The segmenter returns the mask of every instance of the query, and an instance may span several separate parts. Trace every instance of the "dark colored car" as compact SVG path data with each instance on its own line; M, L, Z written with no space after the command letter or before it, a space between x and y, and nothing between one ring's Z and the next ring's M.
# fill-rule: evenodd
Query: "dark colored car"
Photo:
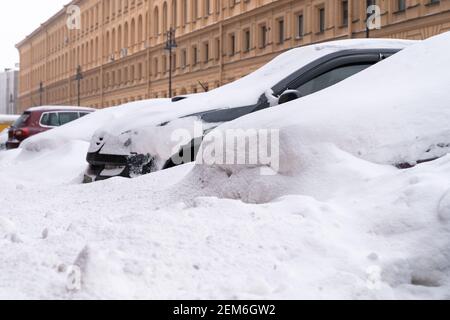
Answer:
M37 107L26 110L11 127L8 132L8 140L6 143L6 149L14 149L19 147L22 141L32 136L63 125L78 119L86 115L95 111L95 109L74 107Z
M293 69L290 75L266 88L267 92L261 95L255 104L238 106L229 108L220 108L219 105L223 105L223 101L212 103L207 111L186 115L180 118L194 118L202 122L210 129L216 127L222 123L234 120L245 115L310 95L340 82L398 52L406 46L401 44L397 47L386 48L381 45L377 48L375 43L368 49L365 40L359 40L360 49L356 47L349 49L345 47L330 54L317 54L318 58L297 69ZM202 142L203 136L197 137L190 143L180 149L178 154L174 154L171 158L165 158L151 150L150 145L147 153L142 153L142 146L138 151L133 149L133 144L136 139L143 139L136 135L137 129L131 129L122 133L118 132L116 136L104 133L100 130L93 138L87 159L90 166L85 175L85 182L90 182L107 179L113 176L133 177L172 167L179 164L171 159L186 159L186 162L194 161L199 147ZM243 95L255 94L245 88L241 88ZM153 125L160 126L167 126L171 121ZM160 139L169 140L168 136ZM121 145L121 141L125 141L125 145ZM195 103L194 97L191 103ZM188 103L192 99L186 99ZM115 149L115 145L121 147ZM226 100L225 95L222 100ZM184 108L180 104L180 109Z

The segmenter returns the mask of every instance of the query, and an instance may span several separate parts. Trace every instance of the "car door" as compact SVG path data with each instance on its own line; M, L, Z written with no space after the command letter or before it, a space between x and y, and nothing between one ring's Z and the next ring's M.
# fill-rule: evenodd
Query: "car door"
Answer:
M52 129L58 126L59 126L59 116L57 112L51 111L53 112L44 112L41 116L39 123L39 132L48 131L46 130Z

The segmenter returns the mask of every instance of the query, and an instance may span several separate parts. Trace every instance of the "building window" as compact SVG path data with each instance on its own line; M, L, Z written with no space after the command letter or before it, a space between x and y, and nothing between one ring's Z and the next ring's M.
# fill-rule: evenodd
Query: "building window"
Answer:
M204 0L205 2L204 1L205 7L205 16L208 16L212 14L211 7L211 0Z
M188 0L183 0L183 13L182 11L183 19L183 25L185 25L188 21Z
M297 38L302 38L304 35L304 18L303 14L298 14L297 17Z
M249 52L251 48L251 39L250 30L248 29L244 31L243 40L243 51L245 52Z
M235 34L230 34L229 39L229 55L231 56L235 55L236 51L236 39Z
M215 43L215 56L216 60L219 60L220 59L221 51L221 43L219 38L216 38Z
M319 24L319 33L321 33L325 32L325 8L319 8L318 14Z
M206 42L204 44L204 62L207 63L209 62L209 44L210 43Z
M198 4L198 0L192 0L193 4L193 19L194 17L193 21L195 21L195 19L199 18L199 14L198 16L199 11L198 8L199 8Z
M280 19L277 21L278 33L278 42L279 44L283 44L285 39L285 30L284 19Z
M370 8L369 7L376 4L376 0L366 0L366 8Z
M267 27L264 23L263 25L260 25L259 30L259 42L260 40L259 47L261 48L265 48L267 45Z
M186 49L182 49L181 52L181 66L183 69L186 68L187 64L187 53Z
M198 63L198 50L196 46L193 46L192 49L192 62L193 66L196 66Z
M349 13L348 0L345 0L341 2L342 8L341 6L342 14L342 25L344 26L348 26L349 20L348 21L349 15Z
M172 59L172 70L176 70L177 68L177 55L178 54L174 53Z
M405 11L406 9L406 1L404 0L397 0L397 11Z

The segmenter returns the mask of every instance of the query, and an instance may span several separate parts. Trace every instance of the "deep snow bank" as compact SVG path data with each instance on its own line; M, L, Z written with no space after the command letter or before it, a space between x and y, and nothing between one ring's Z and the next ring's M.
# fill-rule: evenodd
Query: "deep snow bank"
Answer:
M411 114L405 117L413 123L390 118L396 113L382 105L383 117L369 110L367 114L358 108L362 103L341 95L339 101L323 92L323 98L340 106L341 114L311 98L241 119L227 127L280 127L280 173L274 176L261 176L259 166L188 165L130 180L118 178L88 185L50 183L43 177L41 186L27 183L19 173L11 173L8 161L17 156L14 152L0 153L0 178L9 177L11 184L0 183L0 298L96 299L100 298L181 299L450 299L450 155L405 171L386 164L404 151L414 150L408 132L423 133L417 141L426 141L431 133L440 138L441 120L433 121L431 115L447 116L433 97L430 112L423 125L414 115L428 115L413 104ZM74 277L70 271L74 265L81 270L81 286L75 289L70 286ZM381 97L383 101L395 102L392 108L407 109L398 100L401 96L393 93L393 99ZM415 68L405 56L396 64L404 64L406 69ZM387 133L398 133L384 146L380 140L389 137ZM445 97L436 82L436 97ZM420 48L433 51L435 46L425 46ZM432 72L442 76L442 71L431 68ZM338 127L337 119L342 120L343 129ZM432 77L425 75L424 79L435 82ZM328 126L336 127L336 136ZM418 102L428 102L417 95ZM367 120L373 115L374 125ZM437 57L444 66L445 59ZM383 122L382 131L376 131Z
M261 204L247 204L238 200L222 199L215 196L216 190L209 188L196 188L182 179L191 169L190 165L130 180L116 179L88 185L24 186L21 192L0 186L1 201L0 214L0 298L100 299L302 299L450 299L450 243L449 230L450 156L439 160L407 170L385 171L382 166L372 165L380 170L350 184L344 179L333 195L321 200L311 196L296 194L282 196L270 202ZM82 275L80 289L71 287L73 275L70 271L73 266L79 267ZM342 159L341 168L364 165L350 155ZM324 172L315 179L325 178L329 173ZM349 171L342 170L343 177Z
M340 181L340 165L346 153L370 162L361 167L362 161L347 168L362 179L374 171L372 163L391 165L403 163L415 164L417 160L426 160L445 155L450 151L450 129L448 125L450 118L450 80L447 73L450 68L450 32L412 46L376 65L334 86L316 94L273 108L252 114L223 125L206 137L203 147L205 151L217 142L213 137L224 138L228 130L242 130L238 138L248 139L246 130L279 129L279 136L279 165L276 177L260 177L259 165L223 165L223 155L218 151L216 164L211 166L197 166L193 181L197 180L195 175L203 176L207 173L211 185L216 184L211 172L217 171L221 180L227 172L228 180L221 185L221 194L247 195L243 200L257 202L271 200L289 192L323 193L340 183L352 183L347 179ZM236 154L249 154L252 150L248 145L232 144L232 151ZM317 181L316 174L329 169L327 179L335 181Z

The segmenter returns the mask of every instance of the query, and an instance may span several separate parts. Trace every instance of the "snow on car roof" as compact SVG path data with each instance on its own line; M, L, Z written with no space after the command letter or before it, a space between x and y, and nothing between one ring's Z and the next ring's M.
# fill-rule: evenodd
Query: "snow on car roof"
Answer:
M208 92L190 95L189 99L183 100L171 105L152 108L151 112L146 118L139 114L129 114L124 118L108 124L100 129L106 132L119 134L126 130L155 125L187 115L214 109L238 107L255 104L261 95L267 90L297 70L317 59L324 56L341 50L360 49L402 49L415 43L417 41L405 40L379 39L356 39L352 40L343 40L311 45L292 49L281 54L254 72L233 82Z
M89 111L95 111L96 109L85 107L65 106L40 106L38 107L33 107L26 110L26 111L30 112L43 111Z

